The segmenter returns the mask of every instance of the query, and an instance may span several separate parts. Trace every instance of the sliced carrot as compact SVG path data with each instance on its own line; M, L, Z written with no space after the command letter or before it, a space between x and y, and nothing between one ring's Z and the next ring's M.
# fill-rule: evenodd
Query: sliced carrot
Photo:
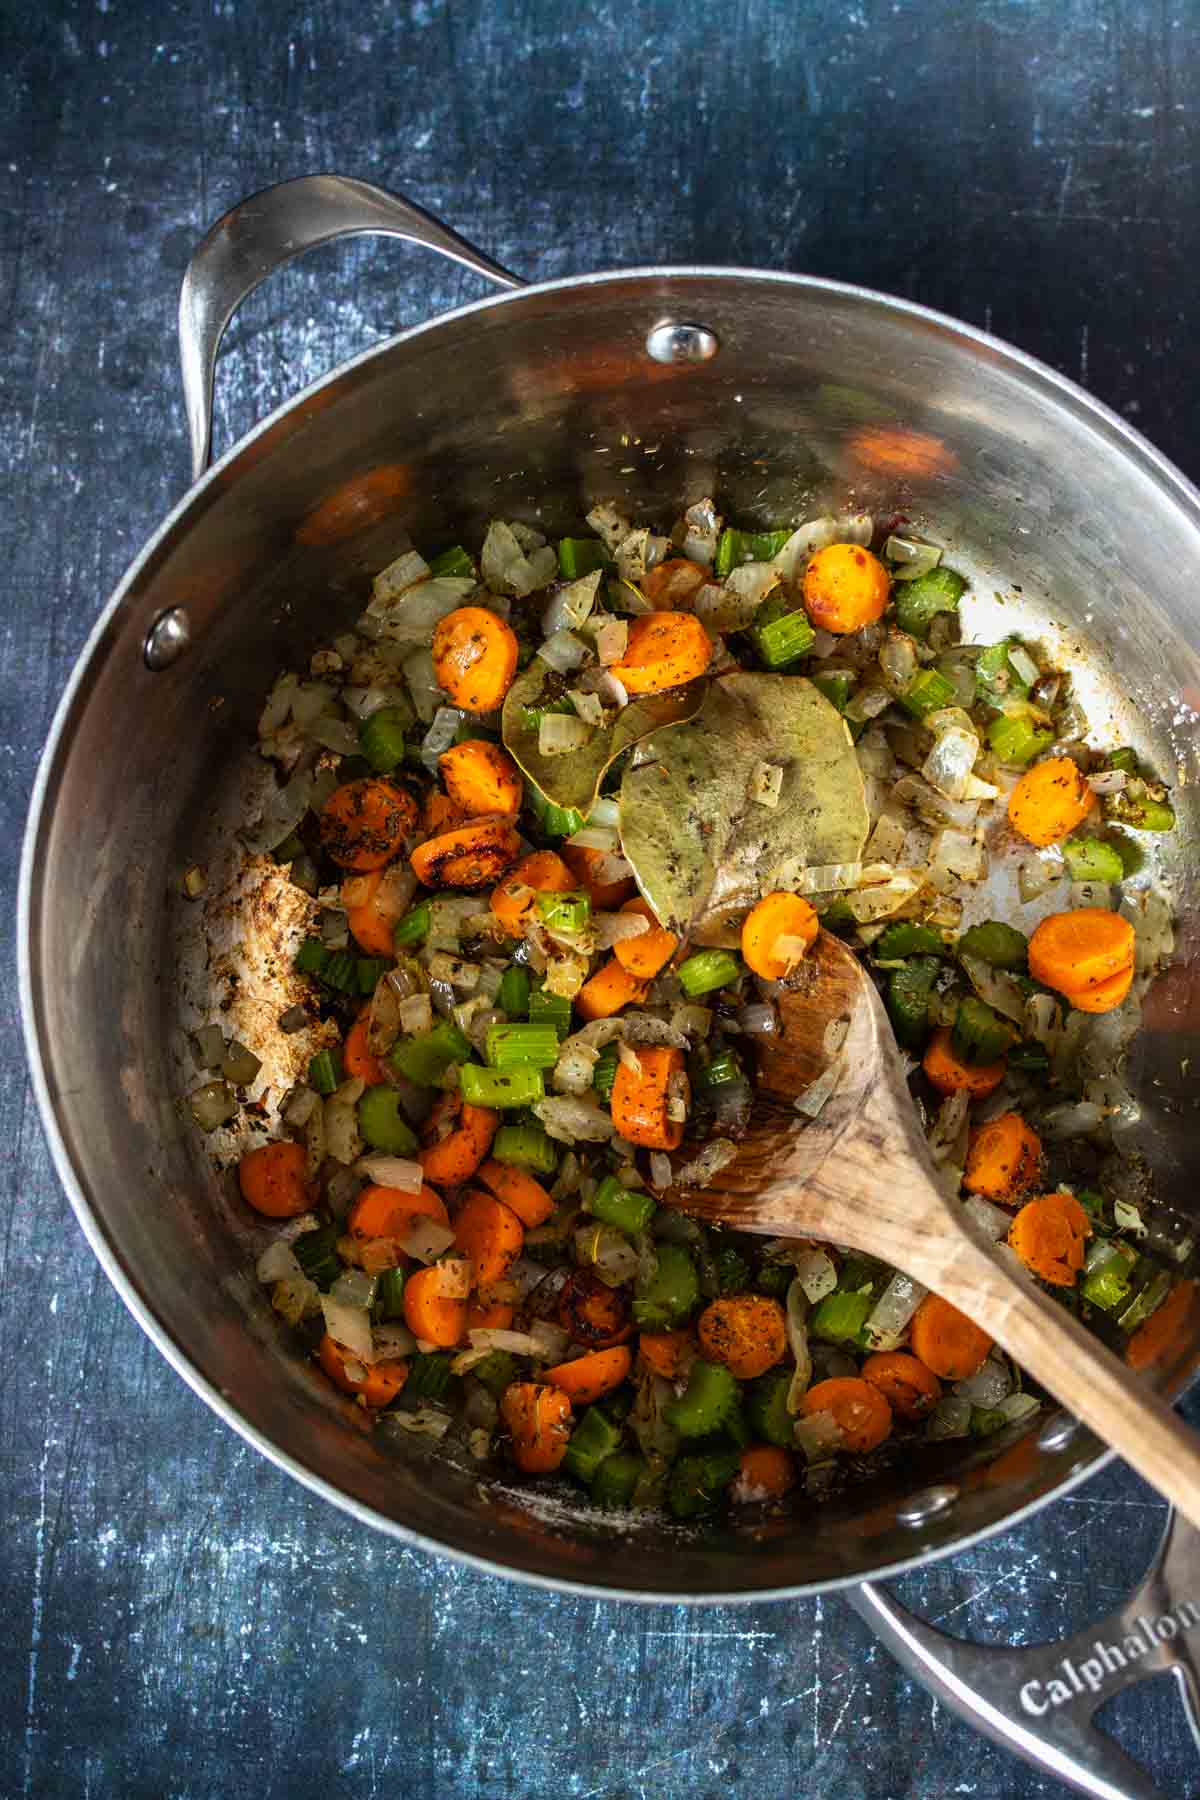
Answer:
M1073 1194L1056 1192L1038 1196L1027 1202L1016 1215L1009 1230L1007 1241L1030 1270L1046 1282L1059 1286L1073 1287L1084 1262L1086 1241L1092 1232L1086 1210Z
M259 1213L269 1217L284 1218L297 1216L308 1210L312 1197L306 1180L307 1153L304 1146L291 1140L276 1140L247 1152L240 1160L238 1171L239 1185L244 1199Z
M294 533L298 543L313 546L328 545L339 542L394 512L412 485L411 468L405 464L380 465L354 477L335 490L301 522Z
M650 920L650 930L638 936L620 941L614 946L614 955L626 972L639 980L653 979L667 964L677 948L680 939L659 925L651 908L645 899L639 896L625 903L621 913L637 914Z
M1196 1280L1187 1279L1177 1284L1163 1302L1131 1336L1126 1347L1125 1357L1132 1368L1142 1370L1166 1361L1171 1352L1183 1347L1185 1336L1193 1329L1198 1290Z
M458 1095L447 1095L435 1108L429 1122L430 1129L435 1131L442 1120L449 1116L457 1121L455 1128L442 1138L431 1140L417 1155L428 1181L449 1186L462 1184L471 1178L487 1155L499 1122L499 1116L494 1110L464 1103Z
M935 1374L944 1380L957 1381L966 1379L976 1373L988 1356L994 1340L963 1313L938 1295L930 1294L922 1302L912 1321L910 1344L913 1354Z
M388 895L393 891L385 879L385 871L378 869L355 877L354 900L350 901L343 891L343 896L347 901L347 925L358 946L368 955L390 960L395 954L393 931L402 910L389 904Z
M468 606L456 609L440 621L433 634L432 655L437 680L455 706L472 713L488 713L501 705L514 678L518 659L517 637L506 622L484 608Z
M566 1394L575 1406L590 1404L621 1384L629 1374L632 1364L631 1351L623 1345L594 1351L572 1361L545 1369L545 1380Z
M975 1098L981 1098L993 1091L1004 1078L1007 1063L1003 1060L992 1064L976 1065L963 1062L953 1051L951 1027L940 1027L933 1034L923 1060L923 1069L931 1084L944 1096L963 1090Z
M785 891L777 891L767 895L754 906L742 925L741 946L744 959L753 972L766 980L782 980L787 976L804 953L816 940L819 930L819 918L811 903L801 896Z
M650 984L635 977L613 956L581 988L575 998L575 1008L583 1019L589 1022L613 1016L627 1004L644 1001Z
M545 1188L525 1170L489 1159L482 1164L478 1171L478 1180L513 1212L527 1229L532 1229L546 1222L555 1211L555 1202Z
M564 844L561 855L572 876L571 886L581 885L588 892L594 911L613 911L636 892L636 885L632 878L604 881L600 879L599 872L608 859L608 853L594 848Z
M881 618L887 606L890 588L890 577L884 565L862 546L851 544L834 544L814 553L804 571L803 594L805 609L814 625L835 634L851 634Z
M368 777L339 785L328 798L320 814L320 835L325 852L341 867L363 872L380 869L400 852L406 838L416 830L418 815L416 804L408 792L380 779Z
M1090 987L1082 989L1060 990L1074 1009L1092 1014L1100 1014L1117 1008L1124 1002L1131 988L1134 974L1134 966L1131 962L1126 969Z
M775 1445L757 1444L746 1447L741 1453L738 1473L730 1490L731 1499L736 1503L744 1504L782 1498L795 1484L796 1476L795 1460L788 1450Z
M701 1351L710 1361L722 1364L739 1380L755 1379L780 1362L787 1352L786 1313L778 1301L764 1295L743 1294L719 1298L711 1302L700 1315L697 1328Z
M887 1400L894 1414L909 1422L914 1422L925 1416L936 1406L942 1395L942 1385L937 1375L916 1357L902 1351L872 1353L863 1363L861 1373L863 1379L878 1388Z
M557 1312L558 1322L574 1341L595 1349L607 1348L626 1341L632 1335L630 1294L627 1288L610 1288L589 1270L577 1269L568 1278L560 1294Z
M386 1078L382 1064L367 1048L369 1020L364 1016L356 1020L347 1034L343 1046L343 1060L346 1076L354 1078L360 1078L369 1086L379 1085L385 1082Z
M426 795L421 812L421 828L426 837L433 837L468 824L468 816L459 809L445 793L436 788L431 788Z
M445 1297L440 1291L441 1273L437 1267L428 1267L409 1274L404 1284L403 1303L405 1323L417 1338L441 1348L456 1347L465 1337L468 1308L466 1299Z
M453 1221L457 1246L471 1262L473 1286L486 1289L504 1278L512 1264L520 1254L524 1243L524 1230L515 1213L493 1195L481 1189L474 1189L468 1192Z
M1037 1134L1017 1113L1007 1112L975 1129L970 1136L963 1182L970 1192L996 1200L1012 1200L1024 1193L1036 1183L1042 1158L1042 1144Z
M685 1373L696 1353L697 1345L693 1331L687 1328L655 1333L641 1332L638 1341L638 1350L642 1359L653 1372L669 1380L675 1380Z
M710 571L685 558L671 558L657 565L645 574L640 584L641 592L656 610L671 610L677 607L687 607L701 586L711 579Z
M658 611L632 619L625 656L611 670L629 694L637 695L662 691L680 686L704 674L713 658L713 644L702 622L692 613Z
M618 1061L611 1096L611 1116L619 1134L629 1142L653 1150L675 1150L683 1139L683 1122L671 1119L668 1113L668 1090L673 1077L685 1069L685 1054L674 1046L648 1045L637 1050L638 1070Z
M363 1189L354 1201L347 1218L347 1231L352 1238L364 1240L383 1238L403 1239L407 1236L414 1220L419 1217L428 1217L444 1225L450 1224L442 1198L430 1187L424 1184L417 1194L381 1185L370 1185Z
M466 1323L467 1332L477 1329L510 1329L515 1315L514 1305L507 1303L492 1303L485 1306L476 1298L469 1302Z
M1098 987L1131 969L1134 960L1135 936L1131 922L1106 908L1086 907L1053 914L1040 922L1029 941L1029 967L1032 978L1060 991L1074 993Z
M520 839L509 818L480 820L442 833L417 846L411 854L411 865L419 880L426 886L474 889L497 883L515 863L520 853Z
M317 1357L324 1371L343 1392L360 1397L369 1409L378 1409L390 1403L402 1389L408 1377L410 1365L404 1360L388 1360L362 1366L365 1372L361 1378L348 1375L346 1365L355 1362L353 1355L326 1333L318 1344Z
M1096 796L1076 763L1070 757L1053 757L1036 764L1022 775L1009 795L1007 810L1010 823L1030 843L1044 847L1066 838L1086 817L1096 803Z
M571 1435L571 1403L568 1395L555 1387L532 1382L512 1383L504 1392L500 1402L500 1413L511 1435L512 1458L519 1469L527 1473L546 1473L558 1468L565 1455Z
M830 1412L842 1432L847 1450L862 1454L874 1449L891 1434L893 1420L890 1405L878 1387L857 1377L834 1377L815 1384L802 1397L801 1408L805 1417L824 1412Z
M519 937L533 912L538 892L570 892L575 886L575 878L563 859L551 851L538 851L521 858L491 895L489 907L511 937Z
M518 767L500 746L488 740L472 739L453 745L439 756L439 770L451 803L468 817L494 816L518 813L523 799L523 783Z

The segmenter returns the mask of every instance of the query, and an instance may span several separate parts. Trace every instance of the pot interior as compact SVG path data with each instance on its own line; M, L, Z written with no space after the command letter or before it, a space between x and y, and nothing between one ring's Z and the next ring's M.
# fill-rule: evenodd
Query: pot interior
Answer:
M854 1579L956 1544L1013 1516L1099 1456L1086 1433L1044 1450L1034 1428L981 1443L935 1446L780 1518L685 1530L587 1515L575 1490L481 1489L478 1468L415 1442L387 1452L355 1409L288 1345L252 1275L271 1230L256 1227L179 1103L197 1080L183 1032L231 997L214 964L214 934L235 941L247 926L225 883L221 858L265 772L253 748L256 717L275 672L353 623L375 572L404 548L477 542L495 515L576 533L597 499L668 527L683 505L710 493L735 521L765 527L851 507L923 526L974 579L964 635L991 640L1009 630L1043 641L1074 674L1092 725L1135 744L1171 782L1180 822L1152 875L1167 882L1178 918L1176 962L1153 988L1128 1075L1144 1113L1130 1140L1185 1235L1200 1164L1185 1125L1200 1006L1194 995L1200 632L1194 600L1200 514L1194 494L1148 447L1058 378L947 322L858 291L785 277L683 272L589 278L490 301L381 346L294 401L235 449L172 517L132 570L100 625L61 714L28 844L29 1028L62 1168L85 1228L126 1298L184 1375L265 1451L359 1515L528 1576L630 1593L702 1598ZM663 366L646 356L645 337L663 318L703 323L720 342L711 362ZM148 626L169 606L187 610L192 647L166 671L151 673L141 651ZM954 1483L956 1502L914 1526L901 1516L930 1484ZM304 522L336 493L344 532L316 546ZM190 907L179 896L190 863L210 865L210 902ZM1191 1376L1200 1344L1188 1340L1159 1378L1174 1392ZM270 1010L267 987L240 1000Z

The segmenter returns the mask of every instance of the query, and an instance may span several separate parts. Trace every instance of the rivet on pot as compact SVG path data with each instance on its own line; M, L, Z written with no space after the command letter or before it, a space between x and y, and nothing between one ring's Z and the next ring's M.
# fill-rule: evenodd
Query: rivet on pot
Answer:
M159 672L169 668L190 645L191 637L190 621L184 607L173 607L160 613L151 626L144 641L143 654L146 665L151 671Z
M646 338L646 351L652 359L663 364L681 364L706 362L716 356L720 347L716 334L702 324L680 321L664 320L651 329Z
M947 1483L928 1487L913 1494L897 1509L896 1516L898 1522L913 1528L919 1527L955 1504L961 1491L956 1485Z
M1063 1410L1059 1410L1052 1414L1041 1428L1037 1440L1039 1449L1054 1452L1066 1448L1079 1429L1079 1422L1074 1416Z

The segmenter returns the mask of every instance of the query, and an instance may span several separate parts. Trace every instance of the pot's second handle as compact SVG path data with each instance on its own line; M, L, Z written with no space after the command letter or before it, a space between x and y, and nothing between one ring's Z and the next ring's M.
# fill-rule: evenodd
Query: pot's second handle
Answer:
M344 237L371 233L396 237L432 248L506 288L521 287L521 281L409 200L361 180L333 175L301 177L269 188L235 206L212 227L195 251L184 277L179 307L179 331L183 382L194 481L204 472L210 456L214 371L220 339L236 308L265 278L308 249Z
M1200 1678L1194 1634L1200 1633L1200 1533L1172 1512L1151 1569L1125 1604L1099 1625L1089 1626L1062 1642L1023 1648L980 1646L949 1637L915 1617L882 1589L867 1583L846 1597L899 1661L943 1703L996 1742L1083 1793L1101 1800L1166 1800L1149 1779L1091 1719L1096 1710L1117 1692L1154 1674L1173 1672L1200 1751Z

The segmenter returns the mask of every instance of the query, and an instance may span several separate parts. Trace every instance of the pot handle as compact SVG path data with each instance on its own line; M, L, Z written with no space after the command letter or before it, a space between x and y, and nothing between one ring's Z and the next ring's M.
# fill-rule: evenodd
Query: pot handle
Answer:
M872 1582L849 1592L846 1598L901 1664L942 1702L989 1738L1082 1793L1103 1800L1167 1800L1145 1775L1091 1719L1098 1708L1115 1694L1149 1676L1170 1671L1176 1679L1189 1723L1200 1751L1200 1672L1191 1634L1200 1629L1200 1533L1172 1511L1152 1565L1129 1599L1100 1624L1088 1626L1063 1641L1024 1648L974 1645L946 1635L915 1616Z
M194 481L204 473L211 451L214 370L221 338L236 308L264 279L310 248L345 237L374 233L428 246L506 288L519 288L523 283L410 200L365 182L336 175L315 175L279 183L239 203L214 224L192 255L183 281L179 309L179 334L184 394Z

